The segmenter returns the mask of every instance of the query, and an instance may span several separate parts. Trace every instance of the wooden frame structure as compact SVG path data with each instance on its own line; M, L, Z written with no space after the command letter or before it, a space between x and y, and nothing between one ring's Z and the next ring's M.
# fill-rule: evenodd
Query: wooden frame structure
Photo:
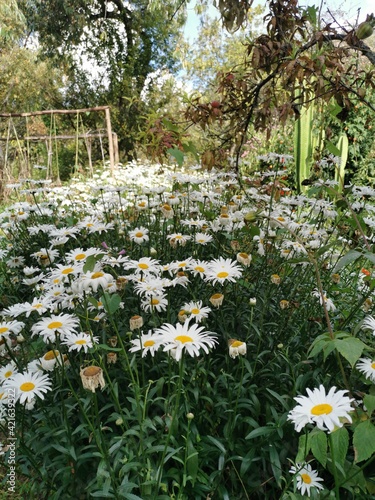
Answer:
M93 112L91 111L99 112L104 111L105 114L106 128L109 147L110 165L111 173L113 173L114 165L119 162L119 156L117 134L112 132L112 128L110 114L110 106L97 106L97 107L77 109L73 110L50 110L19 113L0 113L0 118L29 117L45 115L66 114L76 114L86 112ZM70 135L60 135L54 136L54 139L67 139L97 137L103 137L99 132L93 133ZM18 137L18 140L27 140L32 141L45 140L49 138L49 136L43 135L37 135L31 136ZM14 138L8 138L0 137L0 141L6 141L16 139Z

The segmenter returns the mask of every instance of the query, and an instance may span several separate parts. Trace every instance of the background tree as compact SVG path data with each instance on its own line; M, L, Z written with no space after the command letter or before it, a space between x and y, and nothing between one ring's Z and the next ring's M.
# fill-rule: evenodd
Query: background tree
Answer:
M175 68L177 60L174 56L174 51L185 17L184 9L178 9L172 0L159 5L143 0L128 3L117 0L51 0L50 2L22 1L21 5L31 31L38 34L38 39L45 56L64 64L64 68L69 77L62 104L68 107L85 107L92 105L109 104L113 106L113 115L114 127L120 138L120 149L126 152L128 157L132 157L136 138L139 130L142 126L142 117L147 110L147 103L142 99L142 95L153 82L151 75L160 70Z
M247 132L252 125L257 130L265 130L270 137L273 123L283 124L300 116L302 106L308 106L314 101L325 103L335 100L343 110L341 117L358 101L364 102L373 110L371 102L367 101L365 89L374 86L374 67L375 55L362 38L371 34L373 19L369 17L368 22L362 25L360 30L348 25L340 26L332 15L328 23L323 23L317 7L301 8L297 0L271 0L266 3L265 32L247 44L245 60L233 71L223 72L217 90L220 97L220 110L199 98L191 103L186 115L195 123L200 123L205 127L214 120L222 122L223 142L236 148L237 164L243 146L248 138ZM232 28L238 27L245 18L245 13L253 2L237 2L234 11L237 15L230 16L228 7L231 3L224 0L218 4L224 24ZM362 63L364 58L368 61L367 67Z

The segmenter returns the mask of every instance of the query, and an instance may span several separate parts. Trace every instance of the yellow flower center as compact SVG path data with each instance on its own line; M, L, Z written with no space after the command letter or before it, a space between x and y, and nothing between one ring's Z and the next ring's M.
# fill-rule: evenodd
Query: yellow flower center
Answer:
M211 298L215 300L215 299L219 299L223 296L221 295L223 294L217 293L213 295L212 296Z
M151 305L156 305L160 303L160 301L158 299L154 298L152 299L151 300Z
M80 339L74 342L76 343L74 344L79 345L84 345L88 342L84 339Z
M316 416L324 415L328 415L329 414L333 411L333 407L330 405L326 403L321 403L323 404L316 405L311 409L311 413Z
M83 253L79 253L81 254L77 254L75 257L75 260L79 261L80 260L84 259L86 256L87 255Z
M13 371L9 370L4 374L5 379L6 378L9 378L13 373Z
M1 327L0 330L0 334L2 334L8 331L10 329L6 327Z
M149 268L148 264L144 263L140 263L139 262L138 267L144 270L148 269Z
M196 266L194 269L199 272L204 272L204 268L200 266Z
M218 278L224 278L228 277L229 273L228 273L224 271L220 272L217 275Z
M63 275L66 275L72 273L74 270L74 268L70 267L65 269L62 272Z
M52 330L54 330L62 327L63 325L63 323L59 321L54 321L52 322L46 327Z
M42 303L36 303L38 304L34 304L32 307L36 309L38 309L44 306L43 305Z
M2 400L5 394L5 392L1 392L3 393L0 393L0 400Z
M312 480L310 476L310 475L303 473L301 474L300 475L300 476L303 482L307 484L311 484Z
M104 276L104 273L99 271L100 272L97 272L93 273L91 277L92 279L96 279Z
M146 340L148 341L144 342L144 347L150 347L154 345L155 343L155 341L151 340Z
M184 267L188 264L185 262L180 262L178 265L178 267Z
M375 370L375 363L374 361L371 365L371 368Z
M101 372L101 368L96 366L91 366L84 369L83 374L86 377L92 377L96 376Z
M143 233L142 232L138 232L134 235L138 238L139 238L143 237Z
M195 308L194 307L191 311L191 313L195 315L199 314L200 310L201 309Z
M173 210L171 208L168 204L164 204L166 205L163 205L163 209L167 211Z
M243 342L236 340L231 343L231 347L235 348L240 347L243 343Z
M88 223L87 222L86 227L92 227L95 225L92 223Z
M176 337L175 338L174 340L178 341L184 344L184 343L193 342L193 340L190 336L184 335L180 335Z
M47 361L51 360L56 359L59 353L59 351L55 351L51 350L44 355L43 359Z
M248 258L248 254L246 253L240 253L239 256L244 259L247 259Z
M146 202L140 202L139 201L138 206L142 207L145 207L146 206Z
M35 387L35 383L34 385L32 382L26 382L22 384L21 383L20 389L21 391L26 392L32 391Z

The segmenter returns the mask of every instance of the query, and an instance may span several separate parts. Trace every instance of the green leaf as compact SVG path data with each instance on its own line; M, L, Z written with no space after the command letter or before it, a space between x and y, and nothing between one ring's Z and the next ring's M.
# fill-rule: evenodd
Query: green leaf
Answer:
M184 155L182 151L176 148L170 148L166 150L170 155L174 157L178 165L181 167L184 161Z
M212 436L207 436L207 439L219 449L222 453L226 453L226 450L223 444L217 439Z
M83 273L92 272L94 268L97 261L97 257L95 255L92 255L88 256L85 262L83 268Z
M269 435L275 432L275 427L271 426L273 427L260 427L250 432L245 438L246 439L253 439L262 436Z
M315 458L325 467L327 462L327 437L325 432L320 430L315 430L317 431L312 432L310 438L311 446L311 450Z
M333 154L335 156L340 156L340 151L332 142L328 141L327 140L326 146L329 152Z
M187 458L187 471L189 475L191 478L193 484L194 484L196 479L199 468L198 456L198 452L197 451L194 447L191 441L189 439L187 446L188 457Z
M375 453L375 428L369 419L357 425L354 432L353 439L353 444L355 456L355 463L360 462L369 458Z
M360 357L362 353L366 346L360 339L353 337L348 337L344 339L336 339L333 341L335 346L338 351L350 364L353 367Z
M299 437L298 451L297 454L295 461L298 462L304 462L309 452L311 447L311 442L310 444L311 439L310 434L304 434Z
M344 467L348 450L349 444L349 435L347 430L345 427L341 427L330 434L331 445L333 446L334 450L335 461L342 467Z
M356 250L351 250L346 254L340 258L333 270L333 273L337 273L340 270L345 267L350 263L356 260L361 257L363 257L363 253L360 252Z
M375 409L375 396L373 395L365 395L363 399L364 406L366 407L369 417Z
M100 299L103 304L105 309L109 314L113 314L119 307L120 306L121 298L118 294L114 294L110 295L106 291Z

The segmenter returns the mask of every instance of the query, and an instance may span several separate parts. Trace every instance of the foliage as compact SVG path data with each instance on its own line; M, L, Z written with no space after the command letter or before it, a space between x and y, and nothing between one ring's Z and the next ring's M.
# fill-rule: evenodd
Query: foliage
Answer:
M290 156L271 153L261 157L257 175L238 180L234 172L176 170L147 163L117 167L112 178L106 170L87 183L76 181L65 188L43 188L43 183L13 187L30 200L18 199L1 214L2 242L0 270L2 353L0 375L3 388L11 384L17 375L5 376L3 368L13 362L19 372L44 369L53 388L28 405L16 403L17 473L30 477L28 496L38 498L183 498L300 498L290 462L310 462L324 480L320 494L338 499L372 494L374 443L374 390L373 347L374 255L372 245L373 207L367 199L374 191L354 186L340 194L331 180L322 178L310 186L306 195L296 195L287 188ZM347 419L340 419L338 429L328 434L310 423L298 434L289 420L296 403L293 398L321 385L348 391L352 404ZM163 346L151 354L152 343L142 344L142 333L153 333L164 324L183 325L188 335L206 306L210 308L198 324L217 338L215 346L192 357L187 350L178 362ZM85 350L83 341L69 344L62 333L44 337L35 327L53 315L68 315L93 342ZM81 382L82 369L89 366L101 367L106 386L87 391ZM53 348L62 353L64 362L45 365L44 355ZM3 433L9 433L6 400L1 399ZM229 267L210 278L210 269L225 259ZM366 375L360 369L361 358L371 362ZM212 302L214 294L223 294L223 304ZM241 345L243 350L233 355L233 345ZM17 330L13 335L6 334L7 327ZM312 487L312 499L319 493Z
M63 60L65 71L69 76L63 105L78 108L110 103L114 108L114 127L119 136L121 149L132 155L136 136L142 123L141 117L147 107L141 97L151 82L150 77L154 72L174 68L175 62L173 51L184 17L183 10L176 12L176 5L171 1L159 6L142 2L132 2L131 7L121 2L107 2L103 0L81 1L55 0L51 2L22 2L23 10L31 30L37 33L46 57Z

